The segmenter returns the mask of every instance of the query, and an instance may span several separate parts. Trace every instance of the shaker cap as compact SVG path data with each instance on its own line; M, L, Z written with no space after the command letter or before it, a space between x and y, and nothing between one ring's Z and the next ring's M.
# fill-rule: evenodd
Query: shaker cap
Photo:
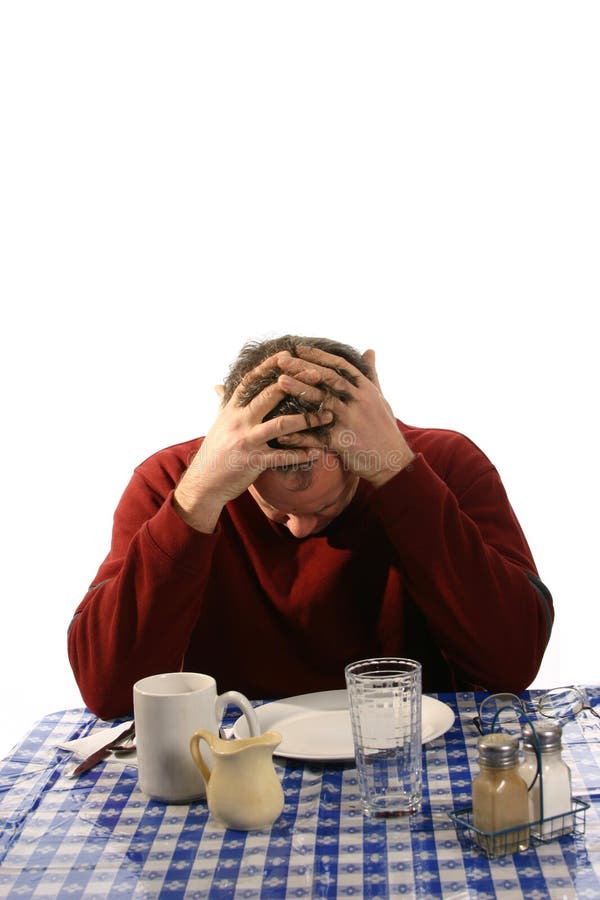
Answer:
M480 762L490 767L498 768L502 768L511 766L518 762L518 754L519 748L518 737L504 732L495 732L483 736L479 738L477 744Z
M557 750L561 748L562 729L560 724L556 722L535 722L535 733L538 739L541 752ZM523 745L525 749L536 751L536 746L534 734L530 724L523 724L522 729Z

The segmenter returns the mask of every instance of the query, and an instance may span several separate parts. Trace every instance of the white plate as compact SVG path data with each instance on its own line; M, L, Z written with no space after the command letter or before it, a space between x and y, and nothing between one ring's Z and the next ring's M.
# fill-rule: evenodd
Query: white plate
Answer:
M276 730L282 735L282 741L274 753L279 756L309 760L354 760L354 751L346 689L306 694L264 704L255 710L262 730ZM422 742L426 743L445 733L452 726L455 717L451 707L425 694L422 698ZM233 735L237 738L244 738L250 735L245 717L240 717L233 726Z

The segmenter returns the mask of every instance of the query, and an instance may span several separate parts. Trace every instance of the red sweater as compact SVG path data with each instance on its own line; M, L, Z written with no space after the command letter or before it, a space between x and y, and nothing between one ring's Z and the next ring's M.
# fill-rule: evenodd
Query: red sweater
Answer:
M529 685L539 668L553 619L552 599L538 578L531 554L494 466L470 440L455 432L400 426L417 458L377 491L362 480L352 502L322 533L299 540L264 515L247 492L225 507L215 534L199 533L184 523L172 505L173 490L200 445L200 438L159 451L136 469L115 513L111 550L76 613L69 631L69 657L85 703L100 717L111 718L131 711L133 682L147 674L180 670L203 671L215 676L219 690L238 689L255 699L344 687L344 667L349 661L380 655L408 656L422 661L425 692L479 686L492 690L520 691Z

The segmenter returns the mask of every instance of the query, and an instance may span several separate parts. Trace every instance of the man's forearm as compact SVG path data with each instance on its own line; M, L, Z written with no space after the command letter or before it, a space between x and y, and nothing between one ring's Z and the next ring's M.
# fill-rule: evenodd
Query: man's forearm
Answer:
M520 690L530 684L538 669L548 638L549 609L542 602L528 574L536 572L533 560L495 472L489 472L490 491L494 493L485 504L486 488L483 482L464 510L450 490L420 456L414 464L372 497L372 502L398 555L411 596L426 618L433 636L446 657L473 682L490 688Z
M218 534L201 534L184 523L174 509L169 496L153 517L142 523L132 537L128 536L124 522L144 513L130 506L130 495L126 494L116 515L112 550L78 609L69 630L68 643L71 664L85 703L99 716L109 718L130 712L133 684L138 678L155 671L173 671L180 668L192 632L200 613L204 588L210 569L214 547L219 539Z

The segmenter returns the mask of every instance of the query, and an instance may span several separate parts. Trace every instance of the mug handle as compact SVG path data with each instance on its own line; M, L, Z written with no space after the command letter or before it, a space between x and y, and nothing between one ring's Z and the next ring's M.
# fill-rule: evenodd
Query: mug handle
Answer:
M190 750L194 760L200 771L207 786L210 778L210 771L200 751L200 741L204 740L208 743L210 748L211 743L209 739L216 737L212 733L204 729L200 729L193 734L190 740Z
M249 700L242 694L236 691L227 691L222 694L218 695L215 700L215 711L218 724L222 721L223 714L228 704L230 703L238 707L245 716L248 724L249 732L251 737L255 737L261 734L260 726L255 712Z

